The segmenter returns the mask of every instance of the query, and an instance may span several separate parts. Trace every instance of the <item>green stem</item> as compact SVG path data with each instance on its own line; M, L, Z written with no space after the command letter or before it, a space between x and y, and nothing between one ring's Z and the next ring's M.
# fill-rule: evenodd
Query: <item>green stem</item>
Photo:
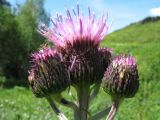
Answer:
M88 116L87 118L88 113L88 109L89 101L90 89L88 84L87 86L84 82L84 85L82 84L79 85L77 90L79 105L79 120L87 120Z
M54 102L53 98L49 96L45 98L48 100L48 101L52 109L56 114L59 120L68 120L63 113L59 110Z
M61 104L72 109L73 109L74 113L74 120L79 120L80 117L79 114L80 116L78 106L74 103L63 98L62 98L60 102Z
M123 100L123 98L112 97L112 106L108 115L106 119L107 120L113 120L117 112L119 107Z
M111 109L106 119L107 120L113 120L115 116L118 109L118 105L117 104L113 102Z

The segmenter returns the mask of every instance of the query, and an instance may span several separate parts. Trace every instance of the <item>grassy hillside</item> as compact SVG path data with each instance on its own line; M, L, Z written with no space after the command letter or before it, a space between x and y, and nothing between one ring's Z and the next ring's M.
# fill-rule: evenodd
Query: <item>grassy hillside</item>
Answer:
M106 46L114 48L115 53L129 53L135 56L138 64L140 80L140 88L138 93L135 97L136 100L134 101L131 99L127 101L130 103L124 102L123 105L125 107L128 103L128 108L121 108L118 115L119 116L125 115L122 117L118 117L124 120L130 120L131 118L134 120L152 120L157 119L155 120L160 120L160 116L158 112L159 111L160 111L160 62L160 19L157 20L153 21L148 21L144 23L142 21L137 23L132 24L128 26L109 35L103 43L104 46ZM144 22L147 18L143 20Z
M145 23L142 21L144 21L148 18L145 19L141 21L130 25L120 30L116 31L108 36L107 40L108 42L117 43L134 43L132 44L136 43L141 44L143 43L160 42L160 19L154 21L150 20L151 21L146 21Z
M151 21L135 23L125 28L112 33L104 41L102 45L109 47L114 48L115 54L120 53L129 53L135 56L138 63L139 72L140 80L140 87L139 91L134 98L130 99L126 99L122 104L117 115L116 116L117 120L160 120L160 113L159 115L160 107L160 19L155 21ZM45 99L38 99L33 96L30 90L24 88L16 87L13 89L4 89L0 88L0 120L57 120L51 110L51 109ZM91 109L92 113L98 112L98 110L107 106L110 99L108 95L101 90L96 100L91 103ZM64 112L69 116L71 115L71 110L61 107Z

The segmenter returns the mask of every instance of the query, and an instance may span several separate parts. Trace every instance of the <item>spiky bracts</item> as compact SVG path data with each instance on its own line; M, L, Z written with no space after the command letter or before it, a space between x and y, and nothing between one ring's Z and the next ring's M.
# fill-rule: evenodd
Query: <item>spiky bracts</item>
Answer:
M69 79L67 70L65 64L63 64L63 61L60 54L56 52L56 50L49 48L45 48L36 53L32 54L31 68L29 72L29 77L28 77L30 85L34 94L38 97L43 97L47 96L51 94L58 94L64 90L69 86Z
M126 98L133 97L136 93L139 87L138 73L137 66L137 65L134 58L131 56L124 55L120 55L116 57L115 57L107 69L104 75L104 77L102 83L104 90L108 93L113 97L122 98Z

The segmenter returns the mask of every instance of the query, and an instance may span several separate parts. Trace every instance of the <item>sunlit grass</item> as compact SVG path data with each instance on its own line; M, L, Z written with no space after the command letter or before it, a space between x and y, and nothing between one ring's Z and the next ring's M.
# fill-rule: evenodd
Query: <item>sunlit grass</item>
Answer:
M109 47L114 48L115 54L120 53L129 53L136 57L138 64L139 73L140 79L140 87L138 92L134 98L124 100L116 116L115 120L160 120L160 113L159 115L160 107L160 34L156 32L160 31L160 25L157 21L154 24L150 23L143 25L136 24L126 28L120 31L118 31L108 36L108 38L102 44ZM0 120L57 120L56 116L52 111L49 105L45 99L41 99L35 98L31 91L31 90L24 88L20 87L16 87L12 89L6 89L0 88ZM91 102L90 107L91 115L97 112L105 107L110 105L111 103L109 95L108 95L101 90L99 94L95 100ZM69 115L69 120L72 120L72 110L65 107L59 107L68 117ZM73 98L68 96L68 94L63 94L68 98Z

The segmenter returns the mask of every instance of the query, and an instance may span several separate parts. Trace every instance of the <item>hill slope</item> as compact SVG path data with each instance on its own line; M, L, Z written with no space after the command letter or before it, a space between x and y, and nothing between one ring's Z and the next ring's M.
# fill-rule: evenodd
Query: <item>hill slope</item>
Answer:
M120 43L118 42L132 43L137 42L141 43L156 42L160 42L160 19L154 20L150 20L148 21L146 20L150 18L147 18L139 22L132 24L128 26L123 29L117 31L109 35L108 38L110 40L112 40L112 42L116 42Z

